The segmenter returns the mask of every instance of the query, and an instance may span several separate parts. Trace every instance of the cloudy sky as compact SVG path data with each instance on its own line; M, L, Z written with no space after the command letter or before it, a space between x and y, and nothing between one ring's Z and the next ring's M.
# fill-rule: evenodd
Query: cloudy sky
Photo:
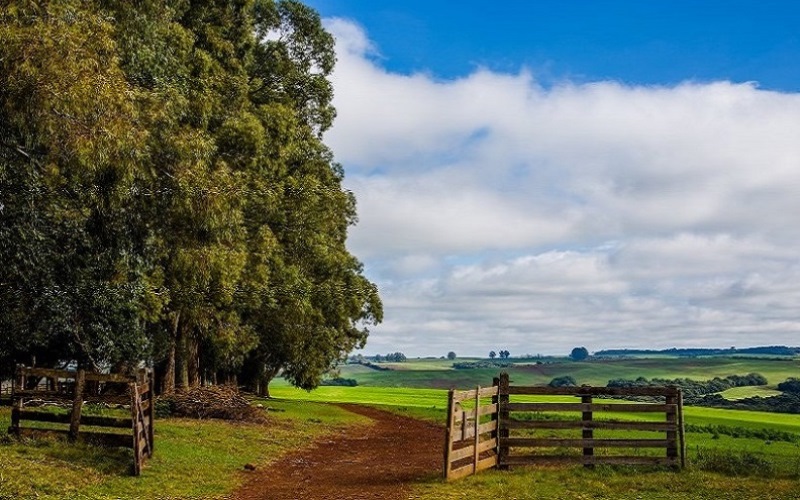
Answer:
M386 321L372 330L365 354L402 351L410 356L441 355L452 349L460 355L485 355L490 350L508 349L513 354L565 354L577 344L589 349L800 345L800 47L798 10L782 10L791 2L704 2L702 11L692 2L591 2L587 1L487 2L316 0L308 3L319 10L337 41L338 62L333 79L338 119L325 138L346 170L346 187L357 195L360 222L351 232L349 245L382 291Z

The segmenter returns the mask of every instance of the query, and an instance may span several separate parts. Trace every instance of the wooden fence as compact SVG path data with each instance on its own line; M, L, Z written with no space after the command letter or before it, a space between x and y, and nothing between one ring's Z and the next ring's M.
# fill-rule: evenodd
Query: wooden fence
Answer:
M53 434L66 435L69 440L108 446L128 447L134 450L134 474L139 475L145 459L151 457L153 452L153 370L142 370L134 377L115 374L99 374L82 371L69 371L18 366L12 392L12 412L9 433L19 436L35 436L41 434ZM130 417L95 416L82 414L83 406L86 402L130 405ZM32 403L72 404L67 414L30 409ZM121 433L119 429L128 429L127 433ZM81 426L94 428L81 430Z
M444 473L445 478L450 480L466 476L491 467L505 469L509 466L561 462L582 464L590 468L596 464L685 466L685 443L681 391L674 387L647 387L625 388L603 387L532 387L510 386L507 374L503 373L490 388L467 391L450 391ZM551 402L535 401L536 396L572 396L580 398L580 402ZM629 402L610 401L599 397L663 399L657 402ZM635 432L649 437L597 437L596 433L628 434ZM481 405L481 397L492 397L491 404ZM474 399L469 410L463 410L462 403ZM488 415L488 421L481 421L481 415Z

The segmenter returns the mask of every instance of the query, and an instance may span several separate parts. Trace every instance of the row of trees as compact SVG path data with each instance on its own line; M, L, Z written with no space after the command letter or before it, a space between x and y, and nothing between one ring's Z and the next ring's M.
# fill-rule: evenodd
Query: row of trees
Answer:
M343 171L321 139L335 117L329 76L335 61L332 36L322 28L318 13L293 0L261 0L160 2L90 1L35 2L10 0L0 15L0 306L0 369L7 374L15 362L54 366L72 361L86 368L121 370L143 362L156 364L164 393L207 380L237 379L262 393L279 370L298 387L317 386L323 373L354 348L364 346L370 325L382 320L382 308L376 287L364 277L361 263L345 249L346 229L356 222L355 198L341 186Z

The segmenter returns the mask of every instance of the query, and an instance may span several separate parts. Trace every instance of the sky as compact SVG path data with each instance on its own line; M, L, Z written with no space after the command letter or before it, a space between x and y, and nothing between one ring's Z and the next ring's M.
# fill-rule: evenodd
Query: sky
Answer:
M365 263L365 274L378 285L384 302L385 322L372 328L364 354L402 351L408 356L481 355L504 349L512 354L567 354L577 345L594 352L605 348L737 347L800 343L800 66L800 4L787 1L517 1L499 2L309 0L335 38L338 62L332 77L338 118L324 138L345 170L345 185L358 199L359 222L350 232L348 248Z

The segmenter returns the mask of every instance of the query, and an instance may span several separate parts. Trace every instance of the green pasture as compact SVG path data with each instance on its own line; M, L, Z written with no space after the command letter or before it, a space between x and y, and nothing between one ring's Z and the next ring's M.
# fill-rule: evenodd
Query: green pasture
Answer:
M268 424L233 423L215 420L157 419L155 429L155 455L147 462L143 476L131 477L132 451L123 448L109 449L78 444L68 444L61 440L49 439L16 441L6 434L10 421L10 409L0 407L0 499L23 498L79 499L160 498L220 498L234 490L248 478L243 466L249 463L261 466L279 458L282 454L307 444L316 438L346 426L364 424L369 420L334 406L305 401L262 401L269 416Z
M568 359L539 361L531 360L515 362L508 368L465 369L457 370L452 368L453 362L448 360L410 360L404 363L383 364L393 370L381 371L358 365L344 365L339 367L340 377L357 379L359 385L393 387L439 388L464 388L491 384L491 380L502 370L509 372L512 382L521 385L540 385L549 383L554 377L571 375L578 384L605 385L610 379L663 378L688 378L700 380L757 372L765 376L770 384L774 386L790 377L800 376L800 359L780 359L728 357L708 357L704 358L641 358L603 359L574 362ZM474 361L470 359L459 359L455 361Z
M312 391L306 391L287 386L271 388L271 395L278 400L364 404L394 407L411 407L429 409L432 416L440 416L443 423L447 405L447 390L437 389L424 389L389 387L334 387L330 386L320 387ZM767 428L800 434L800 415L700 407L685 407L684 411L686 423L700 425L723 425L750 428ZM512 396L514 401L575 402L575 398L571 396ZM608 414L608 418L626 418L626 414ZM622 403L625 401L602 400L611 403Z
M743 387L735 387L719 393L723 398L730 400L736 400L753 397L760 397L765 398L780 395L781 391L776 390L773 386L745 386Z

